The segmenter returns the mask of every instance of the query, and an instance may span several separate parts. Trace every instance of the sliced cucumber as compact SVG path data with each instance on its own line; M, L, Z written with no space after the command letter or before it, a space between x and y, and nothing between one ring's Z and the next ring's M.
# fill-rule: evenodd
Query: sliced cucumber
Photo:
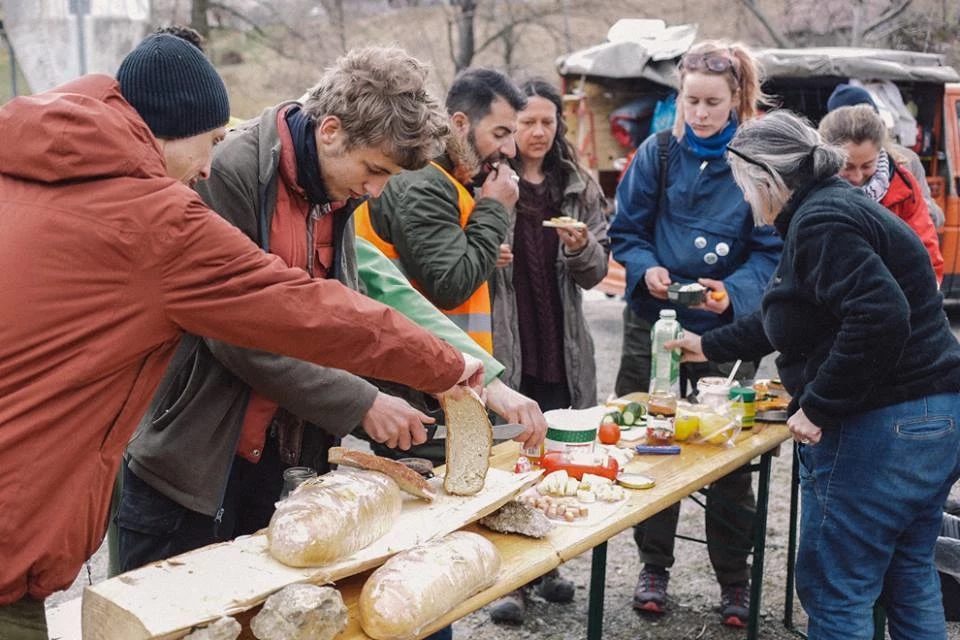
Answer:
M600 424L615 424L619 426L623 424L622 419L622 414L618 411L611 411L603 416Z
M642 418L645 413L645 409L642 404L636 402L632 402L624 408L622 415L622 425L632 426L642 419Z

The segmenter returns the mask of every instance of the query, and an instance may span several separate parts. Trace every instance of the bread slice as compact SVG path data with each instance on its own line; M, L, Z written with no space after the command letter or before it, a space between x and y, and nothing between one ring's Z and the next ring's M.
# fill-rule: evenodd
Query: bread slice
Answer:
M443 395L441 399L445 415L445 421L448 432L446 442L446 468L444 487L448 493L456 495L475 495L483 489L493 442L492 429L486 410L479 397L470 388L462 387Z
M332 464L343 465L380 472L392 478L403 491L430 502L436 497L433 489L427 481L419 474L401 463L369 453L349 449L342 447L331 447L328 452L328 461Z

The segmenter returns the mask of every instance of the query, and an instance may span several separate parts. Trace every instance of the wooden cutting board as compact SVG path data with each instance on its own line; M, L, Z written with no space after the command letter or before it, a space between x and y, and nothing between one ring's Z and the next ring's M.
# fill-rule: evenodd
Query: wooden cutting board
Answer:
M294 568L283 565L269 556L265 534L248 536L229 542L210 546L143 567L85 588L82 605L82 637L86 640L169 638L181 638L193 627L225 615L233 615L259 605L272 593L289 584L301 582L325 584L378 566L399 551L411 548L428 539L454 531L494 511L522 491L535 483L541 471L518 474L490 468L483 491L476 495L464 497L447 495L442 489L442 478L436 478L438 498L432 504L405 495L402 511L392 530L378 541L350 557L333 564L312 568Z

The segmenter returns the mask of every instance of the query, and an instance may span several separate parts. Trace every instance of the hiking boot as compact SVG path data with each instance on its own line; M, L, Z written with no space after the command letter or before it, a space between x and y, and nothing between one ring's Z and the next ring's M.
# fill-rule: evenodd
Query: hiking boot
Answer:
M537 591L540 596L549 602L556 603L568 603L572 601L575 593L575 588L572 582L561 577L558 569L553 569L542 577L537 587Z
M667 588L669 580L669 572L664 568L645 565L640 573L633 597L633 607L638 610L658 614L663 614L665 608L667 596Z
M741 628L746 627L750 608L750 590L749 581L730 585L721 585L721 618L724 625Z
M490 618L494 623L519 625L523 623L525 618L526 597L523 587L506 595L492 603L489 607Z

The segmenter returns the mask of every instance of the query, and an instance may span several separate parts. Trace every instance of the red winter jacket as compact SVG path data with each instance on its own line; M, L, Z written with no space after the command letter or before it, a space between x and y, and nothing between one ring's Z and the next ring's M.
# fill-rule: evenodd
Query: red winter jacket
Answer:
M166 175L163 154L145 123L121 95L117 83L107 76L87 76L52 91L12 100L0 109L0 352L0 605L13 603L28 593L39 599L68 586L101 541L107 525L109 501L122 452L146 408L183 331L240 345L274 352L438 393L456 383L464 367L459 353L394 311L331 280L311 279L303 270L287 268L278 257L267 255L237 229L208 209L192 190Z
M944 261L940 251L938 237L917 180L903 167L895 165L888 189L880 203L907 223L918 235L926 248L936 275L938 284L942 283L944 272Z

